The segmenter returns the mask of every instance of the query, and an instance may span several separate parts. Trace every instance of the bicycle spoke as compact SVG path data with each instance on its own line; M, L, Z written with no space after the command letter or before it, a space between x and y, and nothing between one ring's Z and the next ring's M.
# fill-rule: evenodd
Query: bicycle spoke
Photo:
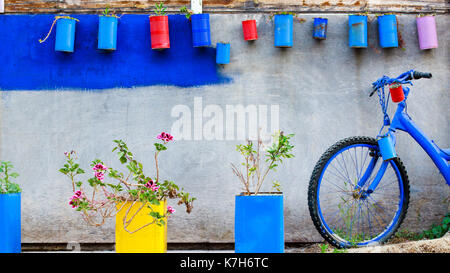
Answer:
M338 178L341 178L344 182L345 185L347 182L351 184L351 182L349 180L342 176L339 176L329 170L329 172ZM338 171L337 168L336 171Z
M335 186L337 188L344 192L348 192L348 189L347 191L343 189L337 185L327 179L324 179L327 181L331 184Z

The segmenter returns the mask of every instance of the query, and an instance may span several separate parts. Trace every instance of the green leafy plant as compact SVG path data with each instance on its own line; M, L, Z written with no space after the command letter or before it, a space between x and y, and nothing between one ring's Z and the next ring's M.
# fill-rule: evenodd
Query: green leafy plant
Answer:
M395 234L395 238L398 239L403 240L414 241L426 239L435 239L443 237L448 231L449 233L450 225L450 213L447 213L439 224L433 223L431 227L421 232L413 232L406 230L401 230Z
M105 9L102 13L103 16L109 16L110 14L110 12L108 8L105 8Z
M232 163L231 166L233 172L244 185L243 191L244 189L246 195L258 194L263 183L270 171L275 171L278 166L285 159L293 158L294 156L291 152L294 146L291 145L289 141L295 135L291 134L286 135L282 132L279 132L273 135L273 142L271 146L267 148L263 155L263 144L258 133L258 139L256 145L251 141L248 141L246 145L242 144L236 146L236 150L244 157L244 162L240 164L245 168L244 173ZM263 158L265 158L266 166L263 166Z
M164 225L165 219L175 212L174 208L169 205L163 214L153 210L152 205L159 205L168 199L178 199L178 205L185 205L188 214L193 210L193 202L197 199L182 190L172 181L160 179L158 157L161 152L167 150L167 144L174 139L170 134L164 132L156 137L161 141L154 144L156 150L154 154L156 177L146 176L142 163L137 161L125 142L121 140L114 140L115 146L112 152L116 152L120 163L124 165L128 171L124 173L111 167L106 166L102 160L98 159L93 160L91 165L94 175L86 181L91 190L85 190L84 183L77 177L85 173L77 162L77 155L75 151L65 152L66 162L59 171L68 177L72 183L73 195L69 203L74 209L81 212L84 220L90 225L97 226L104 224L106 219L114 216L125 207L126 203L131 203L124 216L124 228L128 233L133 233L151 224ZM127 228L131 223L135 215L146 206L151 211L149 215L154 219L133 231ZM139 209L133 212L131 218L127 216L135 204L140 205ZM106 182L107 177L115 182Z
M114 12L113 12L107 7L103 10L102 15L102 16L113 17L119 18L119 16L115 15Z
M321 250L321 253L327 253L329 248L329 245L327 244L320 244L319 246Z
M155 4L154 12L159 16L163 16L167 14L166 10L168 10L164 7L163 3L158 3L160 4Z
M272 189L278 192L281 192L281 185L279 181L275 180L274 180L272 184Z
M429 239L434 239L439 238L443 236L449 231L450 223L450 213L447 213L439 225L434 223L429 229L422 232L421 237L423 237Z
M348 251L345 249L329 248L331 247L327 244L321 244L319 245L320 249L320 252L323 253L345 253Z
M0 194L6 194L19 193L22 191L19 185L11 181L11 179L15 179L20 175L16 172L12 172L13 166L10 161L3 161L1 162L0 163Z
M180 8L180 12L183 14L185 14L186 18L189 19L190 19L190 18L193 13L193 11L189 9L185 6L184 6Z

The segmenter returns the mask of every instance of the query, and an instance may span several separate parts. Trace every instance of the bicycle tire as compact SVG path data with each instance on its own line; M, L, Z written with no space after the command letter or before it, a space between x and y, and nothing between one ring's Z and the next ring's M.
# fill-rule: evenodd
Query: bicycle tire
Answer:
M311 218L317 230L326 241L335 247L340 248L346 248L350 246L341 240L337 240L333 234L327 230L320 217L318 209L320 205L317 201L317 197L319 182L325 167L330 160L335 155L345 148L352 145L365 144L378 147L376 139L370 137L359 136L355 137L350 137L339 141L326 150L326 151L320 158L316 164L310 179L308 191L308 205ZM399 215L396 223L393 223L390 230L375 242L372 243L381 244L386 243L395 234L402 223L406 215L409 203L410 192L409 189L409 181L406 169L400 158L398 157L392 160L397 168L402 180L403 188L403 200ZM363 245L356 244L356 246L361 246Z

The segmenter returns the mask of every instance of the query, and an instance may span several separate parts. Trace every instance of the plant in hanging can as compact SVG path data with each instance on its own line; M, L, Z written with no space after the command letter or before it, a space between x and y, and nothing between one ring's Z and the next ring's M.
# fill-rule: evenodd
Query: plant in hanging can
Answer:
M169 25L167 13L167 9L164 7L163 3L158 3L160 4L155 4L154 12L156 15L149 17L150 25L151 41L151 45L152 49L156 49L161 50L170 48Z

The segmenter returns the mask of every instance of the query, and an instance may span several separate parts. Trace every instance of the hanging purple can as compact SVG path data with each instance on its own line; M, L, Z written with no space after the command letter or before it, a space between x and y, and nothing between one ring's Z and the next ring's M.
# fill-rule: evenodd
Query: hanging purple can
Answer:
M417 17L417 28L418 32L419 46L421 50L437 48L438 46L437 32L436 29L435 17L430 15L430 16Z
M314 18L313 29L313 38L315 39L322 40L326 39L327 31L327 25L328 19L326 18Z

